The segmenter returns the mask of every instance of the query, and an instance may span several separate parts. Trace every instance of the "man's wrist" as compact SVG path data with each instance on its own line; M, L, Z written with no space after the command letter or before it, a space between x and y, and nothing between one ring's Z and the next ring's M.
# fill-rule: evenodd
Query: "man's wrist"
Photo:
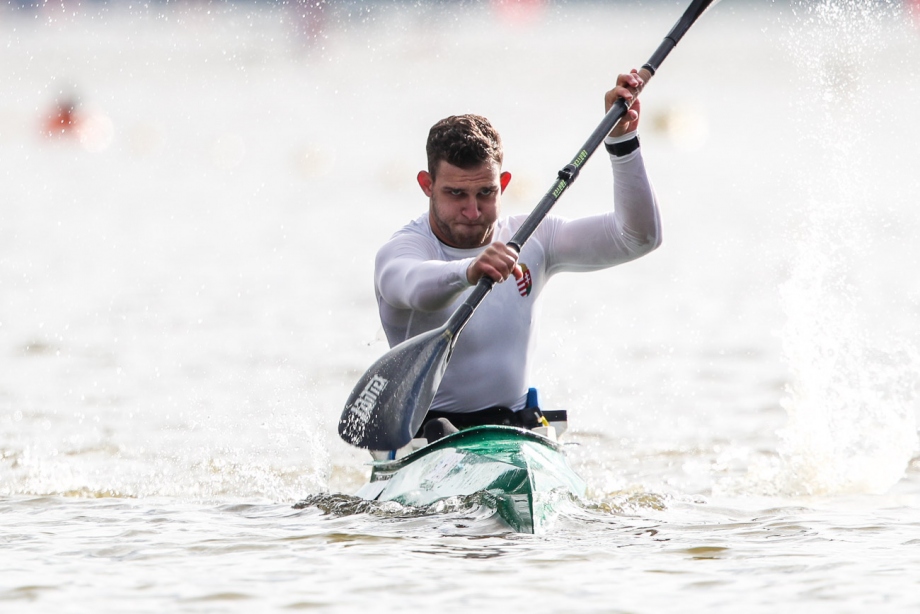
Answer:
M625 156L637 150L640 146L638 134L632 133L619 138L613 137L608 137L605 141L605 147L609 154L618 157Z

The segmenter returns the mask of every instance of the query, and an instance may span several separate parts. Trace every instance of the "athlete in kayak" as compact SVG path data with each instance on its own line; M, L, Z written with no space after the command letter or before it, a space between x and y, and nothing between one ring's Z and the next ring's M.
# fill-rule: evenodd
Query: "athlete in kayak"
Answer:
M450 116L431 127L427 143L428 168L419 172L416 180L429 201L428 211L395 233L376 255L375 288L381 321L390 346L443 325L480 278L485 275L498 282L460 336L424 424L444 417L454 426L462 428L481 424L509 424L528 426L524 419L535 338L539 298L548 279L559 272L600 270L638 258L655 249L662 242L657 201L647 177L637 133L641 109L637 98L627 114L605 140L614 178L613 209L607 213L571 220L548 215L519 254L506 244L527 216L501 217L501 197L512 176L502 169L503 153L501 138L486 118L474 115ZM604 95L607 111L619 96L631 101L643 82L635 71L617 76L616 86Z

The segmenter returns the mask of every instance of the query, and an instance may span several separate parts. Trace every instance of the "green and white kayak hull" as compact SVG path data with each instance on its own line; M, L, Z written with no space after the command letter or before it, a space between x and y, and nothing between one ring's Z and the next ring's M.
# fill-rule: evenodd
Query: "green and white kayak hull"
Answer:
M516 532L541 534L555 516L559 502L570 498L581 499L585 497L586 483L568 466L562 446L556 442L532 431L509 426L479 426L460 431L420 448L397 460L374 462L370 482L357 493L362 498L396 502L411 506L427 506L447 498L485 492L495 498L498 515Z

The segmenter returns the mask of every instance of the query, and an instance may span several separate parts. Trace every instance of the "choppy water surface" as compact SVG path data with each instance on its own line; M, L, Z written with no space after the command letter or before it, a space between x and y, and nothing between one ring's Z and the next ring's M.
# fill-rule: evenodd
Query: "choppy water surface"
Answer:
M426 206L414 183L428 126L446 114L471 111L488 115L503 133L513 182L505 202L507 212L527 212L598 121L602 94L618 71L642 64L684 8L679 4L464 4L338 3L321 10L275 5L50 6L0 12L3 99L0 103L0 597L3 612L352 610L358 607L463 610L520 605L534 611L910 611L920 606L916 580L920 467L917 457L918 230L916 156L920 41L916 6L844 0L796 4L734 3L725 0L693 28L644 94L643 148L664 211L665 245L651 256L611 271L556 279L545 300L537 384L546 406L570 410L570 460L590 486L587 505L571 504L548 536L512 535L494 517L487 498L474 496L418 510L350 498L367 477L366 455L339 442L333 425L357 376L384 350L370 284L375 247ZM559 205L558 214L583 215L604 208L611 188L603 161L598 159ZM64 96L74 96L84 120L79 134L47 137L42 124Z

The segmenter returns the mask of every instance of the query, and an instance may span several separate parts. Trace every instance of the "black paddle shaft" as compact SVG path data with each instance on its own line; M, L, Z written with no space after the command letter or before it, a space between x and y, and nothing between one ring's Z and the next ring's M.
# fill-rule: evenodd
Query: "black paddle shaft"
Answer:
M556 181L515 233L508 244L519 252L562 195L576 179L582 167L626 113L631 103L622 98L618 98L571 162L558 171ZM658 68L701 14L712 4L715 0L694 0L648 61L638 72L646 85ZM493 288L494 280L483 275L478 282L476 287L467 299L452 315L445 326L455 340L480 304Z

